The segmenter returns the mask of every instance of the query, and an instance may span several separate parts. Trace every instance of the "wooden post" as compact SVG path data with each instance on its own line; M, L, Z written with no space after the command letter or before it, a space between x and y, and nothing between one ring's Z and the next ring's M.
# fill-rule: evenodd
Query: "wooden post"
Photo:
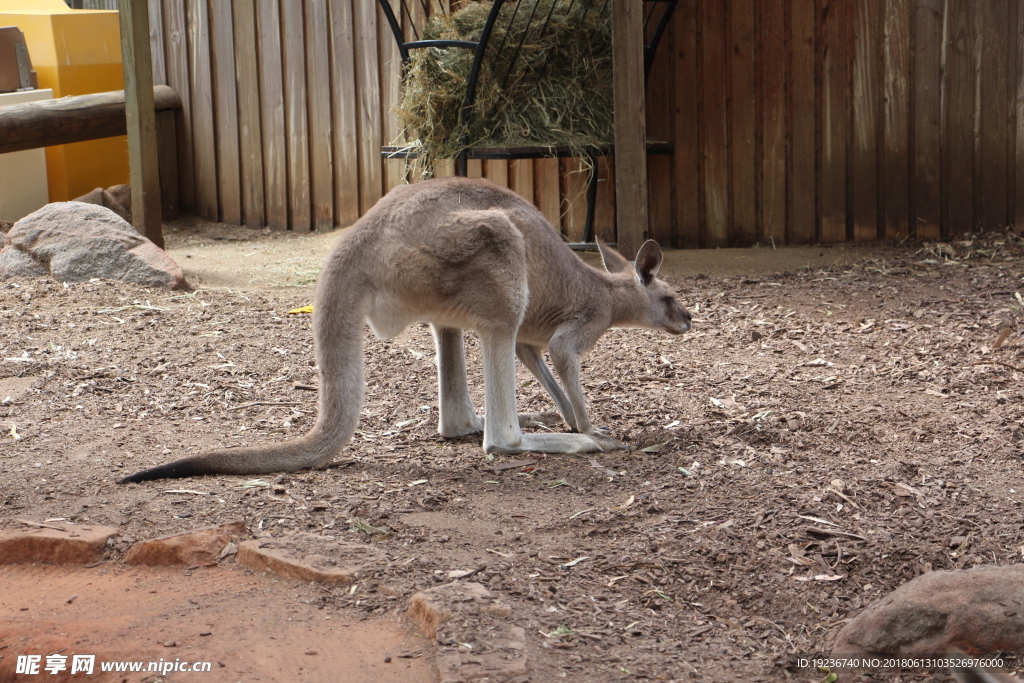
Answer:
M643 3L638 0L613 0L613 73L615 128L615 177L618 250L628 258L633 258L646 238L648 222L648 198L646 156L645 87L643 56L644 39L643 30Z
M125 101L129 156L133 222L135 229L163 249L161 205L155 112L153 97L153 84L148 7L147 0L119 0L121 43L125 91Z

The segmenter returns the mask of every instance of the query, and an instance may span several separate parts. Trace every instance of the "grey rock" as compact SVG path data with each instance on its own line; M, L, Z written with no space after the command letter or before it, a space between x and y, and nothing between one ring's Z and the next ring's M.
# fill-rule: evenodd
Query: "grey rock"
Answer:
M941 654L955 649L974 654L986 654L1007 651L1024 651L1024 565L976 567L969 570L928 572L905 584L872 605L846 625L838 636L832 649L836 655L912 655Z
M8 234L6 244L0 252L0 280L50 275L58 281L75 282L98 278L124 281L147 286L177 289L188 287L181 269L169 256L110 209L98 205L79 202L52 203L18 221Z

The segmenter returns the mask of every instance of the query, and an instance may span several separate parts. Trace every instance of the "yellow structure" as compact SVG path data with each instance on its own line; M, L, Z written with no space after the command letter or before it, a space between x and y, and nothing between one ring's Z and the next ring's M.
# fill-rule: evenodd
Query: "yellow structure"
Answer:
M102 10L72 10L61 0L0 0L0 26L18 26L25 35L33 67L38 73L39 87L52 89L54 98L123 89L118 12ZM122 136L46 148L47 171L50 201L67 201L94 189L129 182L127 138Z

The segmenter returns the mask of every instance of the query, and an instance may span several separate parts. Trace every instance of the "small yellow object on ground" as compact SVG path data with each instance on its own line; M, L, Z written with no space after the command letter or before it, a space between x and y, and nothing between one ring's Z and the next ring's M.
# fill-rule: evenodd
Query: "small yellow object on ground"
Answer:
M287 312L289 315L310 314L313 312L313 305L307 305L294 309L290 310Z

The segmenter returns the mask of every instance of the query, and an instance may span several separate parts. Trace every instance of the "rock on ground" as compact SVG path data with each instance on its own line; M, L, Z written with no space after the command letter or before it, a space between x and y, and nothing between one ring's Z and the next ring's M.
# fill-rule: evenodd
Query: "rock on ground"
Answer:
M124 281L146 286L179 289L188 287L181 269L168 255L108 208L80 202L64 202L50 204L18 221L8 233L6 243L0 253L0 280L50 275L58 281L77 282L98 278Z
M301 532L276 538L266 538L242 542L238 547L236 562L257 571L269 571L282 576L300 580L343 585L350 583L359 577L373 572L374 566L387 563L380 551L373 546L337 540Z
M105 559L108 545L120 532L117 528L97 526L80 526L65 524L61 528L51 527L39 527L24 531L0 531L0 563L7 564L33 563L66 564L90 564Z
M531 680L525 630L511 623L512 611L510 607L496 598L484 585L473 582L453 582L419 592L410 599L409 612L425 637L442 643L458 643L458 647L446 647L439 654L437 663L442 683L468 683L479 679L516 683Z
M228 546L248 533L244 522L235 522L218 526L165 536L140 542L132 546L124 559L127 564L156 566L161 565L209 565L216 564Z
M905 584L858 615L840 632L832 649L838 655L918 655L946 653L955 648L971 654L986 654L1007 651L1024 651L1024 565L973 568L969 570L929 572Z

